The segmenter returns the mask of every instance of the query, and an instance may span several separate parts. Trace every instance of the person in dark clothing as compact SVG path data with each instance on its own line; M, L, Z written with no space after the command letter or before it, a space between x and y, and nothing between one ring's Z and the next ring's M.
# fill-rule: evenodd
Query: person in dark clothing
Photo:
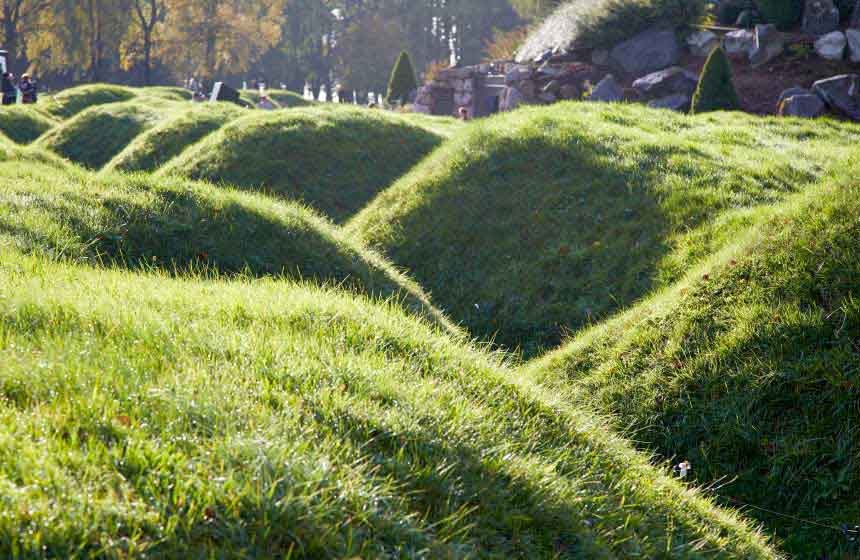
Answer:
M19 84L19 88L21 92L23 104L29 104L36 103L37 99L37 89L35 81L27 74L23 74Z
M2 81L0 81L0 89L2 89L2 105L12 105L16 103L17 99L17 89L14 82L14 77L9 71L2 74Z

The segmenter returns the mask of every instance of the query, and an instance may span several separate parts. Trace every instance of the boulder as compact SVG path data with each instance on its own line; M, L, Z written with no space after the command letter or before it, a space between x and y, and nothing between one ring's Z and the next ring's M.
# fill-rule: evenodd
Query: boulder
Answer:
M609 62L610 58L610 54L608 50L602 49L595 49L592 53L591 59L593 64L596 66L606 66Z
M506 87L502 94L500 104L500 111L510 111L515 109L526 102L521 92L516 87Z
M819 38L815 43L814 48L819 57L829 60L839 61L843 59L847 43L846 35L840 31L834 31Z
M730 32L723 37L723 47L727 55L732 56L742 55L747 56L752 51L755 46L755 32L747 30L739 30Z
M612 74L608 74L596 85L592 89L587 99L590 101L615 102L623 100L623 89Z
M818 118L826 112L826 106L819 96L814 94L809 93L795 95L787 98L782 101L779 106L778 114L782 116L788 116L810 118Z
M531 68L527 66L514 66L513 68L509 69L505 76L505 80L507 85L509 85L521 81L525 80L530 79L531 75Z
M849 28L860 28L860 0L855 0L854 7L853 7L849 22L848 24Z
M678 94L691 97L697 87L698 79L697 75L678 66L674 66L645 76L634 81L632 86L642 100L653 100Z
M571 84L566 85L562 86L558 94L561 99L568 100L576 100L581 98L581 92L580 88L576 86Z
M845 31L850 61L856 63L860 63L860 30L850 28Z
M540 101L549 104L553 103L557 101L557 96L553 93L542 93L539 97Z
M665 109L682 112L686 112L690 109L691 101L691 96L679 94L672 95L653 100L648 102L647 106L652 108Z
M838 29L840 20L840 12L833 0L806 0L803 14L802 27L803 32L814 35L824 35L832 32Z
M831 77L827 79L818 81L813 84L813 91L832 109L856 121L860 121L860 75L854 74L848 74Z
M756 25L754 35L754 46L749 55L750 64L754 67L760 66L781 55L784 49L784 38L782 33L778 31L775 25L770 24L766 25Z
M557 80L552 80L543 87L541 91L545 94L550 93L557 94L561 88L561 82Z
M653 28L615 46L610 53L610 59L611 63L626 74L633 76L639 76L674 65L680 60L681 50L675 32L670 29Z
M797 95L802 95L811 94L812 92L805 88L798 86L794 86L783 91L780 95L776 105L778 113L779 108L784 100L790 97Z
M698 57L705 57L709 56L713 49L719 46L720 40L718 36L712 32L707 30L701 30L691 34L687 39L686 42L692 55Z

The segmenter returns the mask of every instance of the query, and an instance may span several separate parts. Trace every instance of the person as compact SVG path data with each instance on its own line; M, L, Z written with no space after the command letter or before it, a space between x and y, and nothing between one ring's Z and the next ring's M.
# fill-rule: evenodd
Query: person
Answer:
M19 86L21 92L23 104L31 104L37 102L37 89L35 81L27 74L23 74Z
M458 112L460 120L466 121L469 120L469 116L468 109L465 107L460 107Z
M12 105L16 103L17 99L17 89L14 80L14 75L9 72L4 72L2 75L2 83L0 83L0 89L2 89L2 105Z

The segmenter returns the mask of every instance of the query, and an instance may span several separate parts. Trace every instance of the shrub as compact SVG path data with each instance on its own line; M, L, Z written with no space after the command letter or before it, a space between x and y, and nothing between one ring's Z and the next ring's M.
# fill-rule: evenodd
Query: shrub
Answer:
M698 86L693 98L691 112L692 114L720 110L740 110L740 103L733 85L730 66L724 51L719 47L713 51L706 62L701 75Z
M400 55L393 70L390 78L386 100L391 104L398 102L403 105L408 102L411 92L417 88L417 83L413 66L408 53L404 51Z
M801 0L757 0L757 7L763 18L766 23L774 24L780 29L788 29L796 25L801 19L803 7Z

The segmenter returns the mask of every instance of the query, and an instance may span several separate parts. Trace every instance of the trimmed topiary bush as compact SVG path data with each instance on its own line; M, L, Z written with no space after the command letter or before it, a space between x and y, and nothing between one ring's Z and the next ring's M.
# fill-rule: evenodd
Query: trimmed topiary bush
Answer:
M698 86L693 98L691 109L691 114L720 110L740 110L740 103L732 81L731 69L727 58L722 48L716 48L710 55L702 71Z
M386 100L390 103L398 102L402 105L407 103L411 92L417 88L417 83L413 66L408 53L404 51L400 55L393 70L390 78Z
M803 8L802 0L757 0L757 6L766 23L775 24L778 28L783 30L788 29L796 25L801 20Z

